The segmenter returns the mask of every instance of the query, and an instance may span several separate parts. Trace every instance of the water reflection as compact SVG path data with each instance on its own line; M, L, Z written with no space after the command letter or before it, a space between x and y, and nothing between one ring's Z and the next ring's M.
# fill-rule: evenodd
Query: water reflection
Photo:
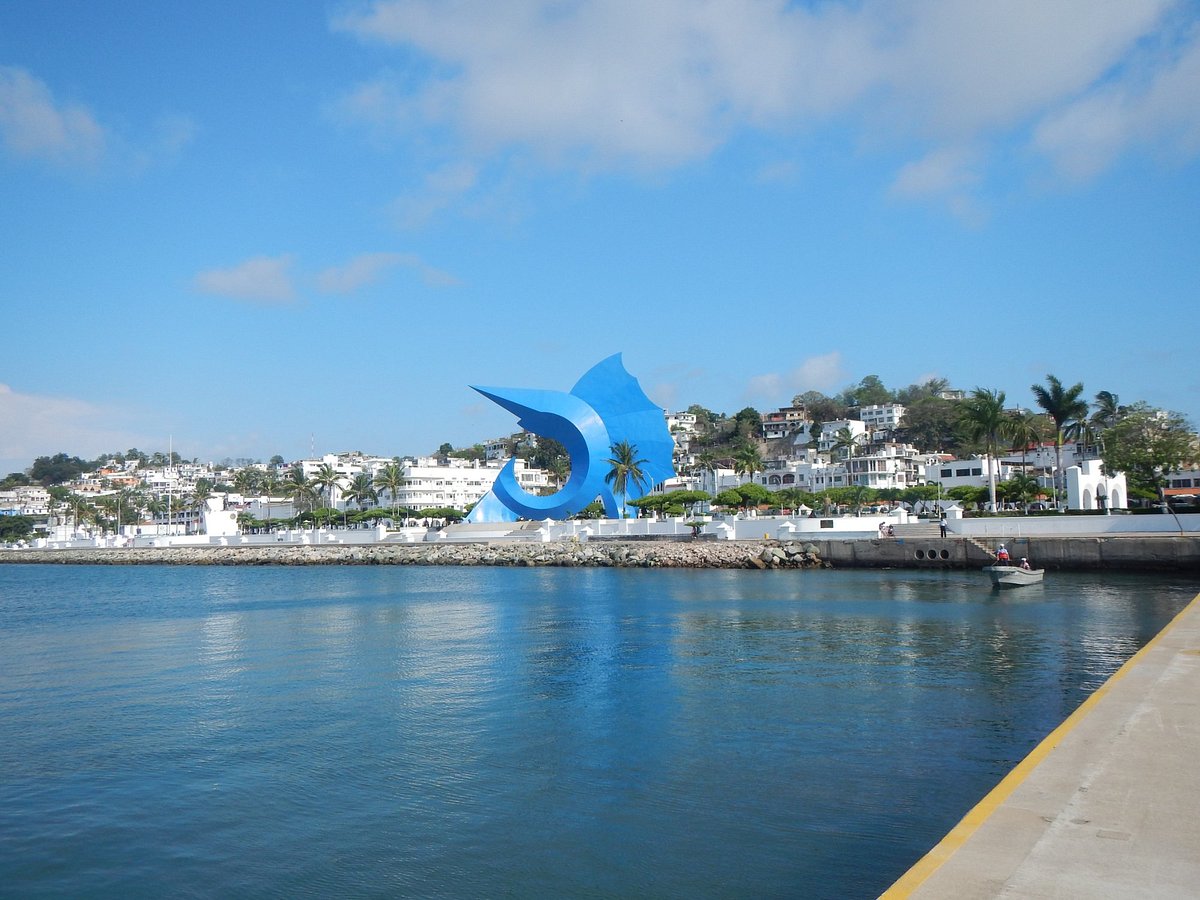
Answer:
M25 842L0 860L0 880L18 893L48 892L83 895L98 888L79 873L114 872L102 892L180 893L183 885L205 883L215 895L386 892L433 897L482 896L501 889L517 896L875 896L1194 593L1194 586L1167 580L1055 576L1039 591L997 595L972 572L680 572L637 570L379 568L63 571L9 575L0 603L0 826Z

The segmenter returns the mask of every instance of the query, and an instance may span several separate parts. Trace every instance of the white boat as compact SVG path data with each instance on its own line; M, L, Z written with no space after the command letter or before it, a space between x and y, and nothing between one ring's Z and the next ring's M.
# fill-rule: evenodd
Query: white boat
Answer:
M1043 579L1044 569L1028 569L1017 566L997 564L985 567L984 571L988 573L994 585L1001 587L1015 587L1041 583Z

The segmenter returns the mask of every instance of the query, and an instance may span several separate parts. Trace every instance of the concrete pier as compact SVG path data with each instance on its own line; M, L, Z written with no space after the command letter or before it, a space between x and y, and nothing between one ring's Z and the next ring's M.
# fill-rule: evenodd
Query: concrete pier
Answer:
M1200 673L1200 595L1153 640L1119 670L994 789L944 839L882 896L889 898L965 900L975 898L1195 898L1200 896Z

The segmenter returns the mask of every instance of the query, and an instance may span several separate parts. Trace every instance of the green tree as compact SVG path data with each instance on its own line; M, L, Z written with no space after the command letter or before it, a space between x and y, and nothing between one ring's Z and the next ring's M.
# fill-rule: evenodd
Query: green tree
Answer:
M1115 425L1125 413L1125 408L1120 404L1118 395L1108 391L1101 391L1095 394L1093 411L1089 420L1093 426L1102 431Z
M996 511L996 466L997 448L1011 419L1004 411L1005 395L1004 391L991 391L977 386L962 404L961 410L964 429L975 439L980 440L984 443L988 460L988 492L992 510Z
M204 505L209 498L213 496L214 488L212 482L205 478L199 478L191 495L194 504L192 508L199 508Z
M33 533L34 523L32 518L22 515L14 515L12 516L0 516L0 542L14 542L28 539Z
M378 494L373 485L371 477L363 471L356 474L344 492L344 496L347 500L355 503L359 510L363 510L367 502L377 502Z
M734 416L734 439L743 442L756 440L760 437L762 429L762 418L759 412L752 407L745 407Z
M862 437L853 433L849 427L843 426L834 435L831 445L831 451L834 456L842 456L846 473L846 485L850 486L852 462Z
M699 471L707 471L712 475L714 491L716 487L716 472L719 467L719 461L715 453L710 450L703 450L695 457L694 468Z
M941 399L939 395L949 388L949 383L946 379L934 378L920 384L913 384L896 392L895 400L906 407L922 400L932 398Z
M892 402L894 397L893 392L887 389L877 375L867 375L857 385L847 389L843 395L848 405L856 407L885 404Z
M614 493L620 499L622 519L626 517L626 502L631 486L639 497L650 480L643 467L648 464L648 460L638 457L636 445L624 440L611 445L610 450L612 456L606 460L611 469L605 476L605 483L611 485Z
M715 502L719 505L728 508L735 508L740 507L743 502L743 497L735 488L728 488L718 493L715 498Z
M310 514L314 508L317 495L315 488L304 475L301 467L295 466L289 470L281 484L284 494L292 499L298 515L302 507L307 506Z
M398 501L399 493L404 484L403 469L399 462L394 461L381 469L376 474L372 483L378 491L388 491L392 502L393 519L398 515Z
M697 434L703 435L709 433L715 429L718 416L710 410L698 404L693 404L685 410L696 417L696 428Z
M834 421L845 418L848 411L845 404L838 399L829 397L818 391L807 391L792 397L792 406L805 408L814 423L820 423Z
M269 530L272 517L272 497L280 492L282 486L278 475L274 468L268 469L263 475L260 482L260 487L266 499L266 516L265 525Z
M315 488L322 490L325 495L327 508L336 509L334 498L334 490L339 487L341 477L330 463L322 463L312 477L312 483Z
M914 445L922 452L953 451L957 446L956 426L959 420L957 401L950 401L934 395L915 399L911 404L907 405L898 430L898 438Z
M566 447L554 438L538 435L536 446L528 455L528 461L530 465L554 473L557 478L559 473L566 473L562 480L564 483L570 472L570 458Z
M159 522L168 510L167 502L161 496L149 496L145 503L145 510L155 523L156 533L160 531Z
M44 456L36 458L29 472L31 478L36 482L47 487L54 484L59 484L76 479L89 468L87 463L78 457L71 457L64 453L59 453L53 456Z
M1011 441L1011 449L1020 449L1022 456L1022 473L1028 473L1027 454L1030 445L1040 442L1043 437L1043 417L1024 411L1018 411L1010 416L1010 420L1005 429L1005 433Z
M757 507L770 502L773 496L771 492L764 486L752 482L741 485L734 490L741 499L739 505L744 508Z
M252 495L258 488L260 481L259 473L255 470L250 468L242 468L235 475L232 482L234 488L244 496Z
M746 477L748 482L752 482L755 472L763 471L764 463L757 444L748 442L740 446L734 454L734 466L735 472Z
M1033 476L1023 472L1015 475L998 487L1003 489L1003 497L1005 501L1022 504L1028 512L1028 503L1040 494L1040 490L1037 479Z
M1065 427L1068 423L1084 418L1088 413L1088 404L1081 399L1084 390L1081 382L1066 389L1056 376L1048 373L1046 385L1031 384L1031 390L1037 403L1051 418L1055 427L1056 468L1055 475L1055 487L1056 505L1063 489L1062 454Z
M1109 473L1124 472L1131 492L1135 490L1161 497L1169 472L1197 464L1200 460L1196 436L1190 424L1182 415L1153 408L1145 404L1136 404L1127 411L1118 422L1105 432L1102 455L1104 470Z
M988 488L962 485L951 488L946 492L946 496L967 506L981 507L989 498Z
M712 501L712 497L708 492L693 490L678 490L666 495L672 498L672 502L677 503L683 506L687 515L695 515L695 507L701 503Z

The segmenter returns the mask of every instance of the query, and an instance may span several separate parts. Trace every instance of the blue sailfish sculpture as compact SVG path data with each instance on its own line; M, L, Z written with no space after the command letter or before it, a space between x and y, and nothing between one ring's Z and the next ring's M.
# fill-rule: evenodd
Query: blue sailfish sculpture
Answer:
M644 484L628 483L626 500L638 499L654 484L674 475L672 460L674 445L661 409L650 401L635 378L625 370L619 353L612 355L585 373L570 392L471 386L475 390L517 415L520 426L533 433L562 442L570 458L571 474L565 485L553 495L542 497L531 495L517 484L512 459L503 467L493 486L466 518L470 522L495 522L568 518L599 497L609 518L620 516L617 500L605 479L613 446L624 441L635 447L647 480Z

